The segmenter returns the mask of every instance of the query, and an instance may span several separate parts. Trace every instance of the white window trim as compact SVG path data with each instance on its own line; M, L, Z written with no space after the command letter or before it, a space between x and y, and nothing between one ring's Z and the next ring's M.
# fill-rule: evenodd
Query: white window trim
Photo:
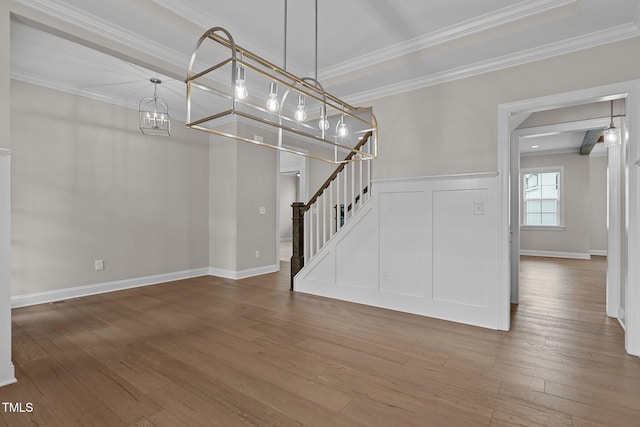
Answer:
M548 231L565 231L564 214L564 166L545 166L543 167L524 168L520 170L520 187L519 191L520 199L520 229L523 230ZM548 173L550 172L558 172L560 177L559 182L559 193L558 214L559 224L554 226L546 225L525 225L524 198L524 175L530 173Z

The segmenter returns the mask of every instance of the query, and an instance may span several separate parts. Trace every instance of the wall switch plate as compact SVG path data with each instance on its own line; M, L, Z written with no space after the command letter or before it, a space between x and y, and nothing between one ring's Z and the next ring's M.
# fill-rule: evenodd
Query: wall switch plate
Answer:
M96 272L97 271L105 270L104 269L104 260L100 260L102 259L98 260L95 260L94 264Z
M260 250L256 250L255 253L255 258L257 259L261 258L261 255Z
M389 278L388 272L386 271L381 271L381 276L382 280L388 280Z
M478 202L474 202L473 207L474 205L474 215L484 215L484 203L481 201L476 201Z
M260 206L259 209L259 214L264 215L266 214L266 207L262 206Z

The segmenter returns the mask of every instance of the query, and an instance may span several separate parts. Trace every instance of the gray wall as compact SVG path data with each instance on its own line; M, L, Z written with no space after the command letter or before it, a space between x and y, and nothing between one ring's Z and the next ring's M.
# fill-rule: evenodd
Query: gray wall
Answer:
M279 262L276 257L276 237L277 205L276 196L279 171L277 165L277 150L252 145L245 143L238 143L238 258L237 271L269 266L279 266ZM261 258L257 259L254 254L257 249L261 252ZM259 207L265 207L265 214L259 214Z
M221 136L211 135L210 140L209 156L210 168L208 202L209 200L209 266L224 270L235 271L237 266L237 178L237 144ZM226 124L223 130L231 132L235 131L236 123Z
M540 231L521 229L521 250L544 251L580 254L589 254L590 248L590 229L591 223L589 215L590 207L589 172L589 157L581 155L577 154L561 154L537 156L527 156L521 158L521 169L540 167L562 166L564 170L564 190L561 194L564 200L564 230Z
M276 259L276 212L277 204L276 199L278 178L277 151L275 150L241 142L217 135L210 135L209 161L211 165L209 203L210 212L209 231L210 267L232 273L280 265ZM228 123L225 130L233 131L237 129L242 134L253 136L254 134L262 136L266 139L273 136L263 129L253 127L240 123ZM260 214L260 207L264 207L265 214ZM256 251L260 251L260 258L256 258Z
M589 187L591 204L589 208L590 218L590 251L602 254L607 252L608 244L607 213L607 156L591 157L589 161Z
M298 183L298 177L294 175L280 174L280 213L279 217L280 225L280 240L292 240L292 210L291 205L294 201L298 201L297 191Z
M255 215L257 206L266 205L268 215L275 211L275 205L262 196L269 188L254 191L242 182L235 183L240 198L235 206L246 208L243 213L227 211L230 223L219 226L207 212L218 204L208 186L221 166L221 161L199 143L205 137L174 126L179 143L173 137L167 140L149 139L138 134L135 112L78 98L20 85L13 90L43 93L42 122L34 127L26 113L37 106L18 93L12 94L13 116L11 120L15 141L10 144L7 137L0 139L1 146L14 147L15 183L14 293L23 293L205 266L231 247L224 243L218 247L218 234L224 234L226 226L239 228L260 221ZM378 99L371 102L380 124L380 151L373 168L374 178L387 178L496 171L497 167L497 107L502 103L640 78L640 57L627 54L640 49L640 37ZM253 252L262 247L262 237L254 241L246 234L235 239L237 247L231 249L233 260L224 260L240 269L258 265ZM321 162L311 161L309 175L311 195L333 168ZM265 170L275 162L264 150L246 155L260 170ZM8 93L8 47L1 52L2 78L0 89ZM236 179L263 176L248 163L245 170L236 170ZM93 260L96 256L105 259L107 269L100 273L93 272ZM158 246L171 241L173 249L158 252ZM9 97L5 96L0 108L9 111ZM97 113L107 115L106 125L96 119ZM33 140L20 147L20 139L26 135ZM236 151L234 165L245 157ZM44 142L54 137L56 149ZM216 170L209 174L208 159ZM79 123L71 121L73 117L81 118ZM61 258L52 263L52 255Z
M497 111L500 104L640 78L640 56L628 54L640 50L640 37L614 43L446 83L378 99L371 103L380 125L380 142L379 157L374 166L374 178L386 178L497 171L498 167L497 124Z
M207 135L173 122L171 138L143 136L138 128L137 111L16 81L11 81L11 121L13 197L12 294L18 295L200 268L208 266L208 183L206 178L209 172ZM94 259L104 259L104 271L94 271Z

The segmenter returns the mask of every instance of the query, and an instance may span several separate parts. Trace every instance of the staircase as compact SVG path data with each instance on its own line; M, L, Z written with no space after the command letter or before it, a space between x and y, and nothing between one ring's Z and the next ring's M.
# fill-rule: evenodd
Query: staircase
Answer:
M293 279L304 265L305 261L309 261L318 254L330 239L341 230L370 197L372 169L371 162L357 151L371 154L372 146L370 140L373 132L368 132L360 141L349 154L306 204L298 202L292 204L293 212L293 255L291 259L291 290L293 290Z

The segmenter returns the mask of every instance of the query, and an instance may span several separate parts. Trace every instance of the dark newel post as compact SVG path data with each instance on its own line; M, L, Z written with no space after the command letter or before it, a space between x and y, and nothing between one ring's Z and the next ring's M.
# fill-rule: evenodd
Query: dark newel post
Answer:
M291 276L291 285L290 290L293 291L294 276L301 270L304 265L304 257L303 253L304 243L304 212L305 204L301 202L295 202L292 204L293 212L292 219L293 223L292 238Z

